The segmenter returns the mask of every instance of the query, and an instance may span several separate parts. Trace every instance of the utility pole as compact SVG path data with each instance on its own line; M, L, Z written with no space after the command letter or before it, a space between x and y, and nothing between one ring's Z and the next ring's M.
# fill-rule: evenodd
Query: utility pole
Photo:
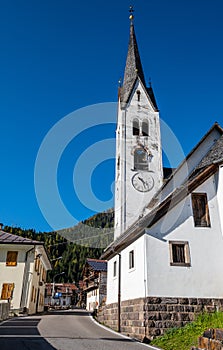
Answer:
M57 277L61 275L65 274L65 272L60 272L62 273L56 274L53 278L53 285L51 299L51 306L53 304L53 300L55 292L55 281L56 277Z

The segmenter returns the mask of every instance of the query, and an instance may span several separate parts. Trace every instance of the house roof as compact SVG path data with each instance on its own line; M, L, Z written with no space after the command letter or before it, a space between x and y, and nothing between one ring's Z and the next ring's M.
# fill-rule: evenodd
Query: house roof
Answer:
M107 261L98 259L92 259L88 258L86 262L94 271L105 271L106 273L107 269Z
M43 245L44 243L39 241L33 240L19 236L5 232L1 230L0 233L0 244L16 244L33 245Z
M182 185L174 189L172 193L171 193L158 204L145 216L140 219L130 227L109 246L106 249L101 258L107 259L110 258L129 245L145 233L146 229L151 227L171 209L181 201L190 193L217 171L219 164L223 163L223 135L219 137L219 138L194 169L188 176ZM156 199L160 196L165 185L158 192L152 200L155 204ZM190 155L195 151L205 137L204 136L200 142L194 148ZM216 125L215 123L214 125L205 136L207 136L209 133ZM177 169L170 177L167 182L172 178ZM189 157L188 155L183 162L185 162ZM220 129L222 133L222 129L217 125ZM182 163L178 166L181 167Z

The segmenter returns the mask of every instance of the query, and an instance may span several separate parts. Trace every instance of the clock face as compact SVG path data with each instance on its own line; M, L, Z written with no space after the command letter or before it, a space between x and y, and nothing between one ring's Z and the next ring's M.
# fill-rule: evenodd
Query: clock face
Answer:
M154 180L150 173L144 172L137 172L132 178L132 183L135 189L141 192L147 192L151 190L153 188L154 184Z

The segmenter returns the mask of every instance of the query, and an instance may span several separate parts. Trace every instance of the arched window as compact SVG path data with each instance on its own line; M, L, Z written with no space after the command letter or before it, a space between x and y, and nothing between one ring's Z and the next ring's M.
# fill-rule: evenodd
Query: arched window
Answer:
M138 119L134 119L133 122L133 135L134 135L138 136L139 134L139 123Z
M136 148L134 152L134 169L137 170L148 170L148 161L147 152L142 148Z
M149 136L149 124L147 120L143 120L142 125L142 136Z

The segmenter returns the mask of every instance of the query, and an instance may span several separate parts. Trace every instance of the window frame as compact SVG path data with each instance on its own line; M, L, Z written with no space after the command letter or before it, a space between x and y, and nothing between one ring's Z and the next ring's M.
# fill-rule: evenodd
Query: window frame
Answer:
M132 135L135 136L139 136L140 134L140 124L138 119L136 118L134 118L132 122ZM137 123L137 127L136 125Z
M207 193L203 192L204 193L197 192L195 192L191 194L192 209L194 224L195 227L211 227L210 217L209 208L208 202ZM199 217L199 210L197 207L199 206L198 202L199 203L197 199L199 199L201 203L201 197L204 201L203 204L205 207L205 212L203 213L203 217L201 214ZM202 207L201 210L202 212Z
M149 124L148 120L144 119L142 122L142 136L144 137L148 137L149 135Z
M113 278L117 278L117 261L116 259L113 263Z
M190 267L191 265L190 253L189 246L189 242L187 241L169 241L170 262L170 266L175 266ZM185 261L176 261L175 258L173 248L175 246L183 246L184 260Z
M17 266L18 258L18 251L7 251L6 262L6 266L10 267L14 267ZM10 256L12 257L14 258L10 258Z
M142 147L136 147L134 151L134 170L144 171L148 171L148 154L144 148ZM143 156L137 153L141 151L143 155ZM143 158L144 156L145 160Z
M133 249L129 251L129 270L131 270L135 269L135 250Z

